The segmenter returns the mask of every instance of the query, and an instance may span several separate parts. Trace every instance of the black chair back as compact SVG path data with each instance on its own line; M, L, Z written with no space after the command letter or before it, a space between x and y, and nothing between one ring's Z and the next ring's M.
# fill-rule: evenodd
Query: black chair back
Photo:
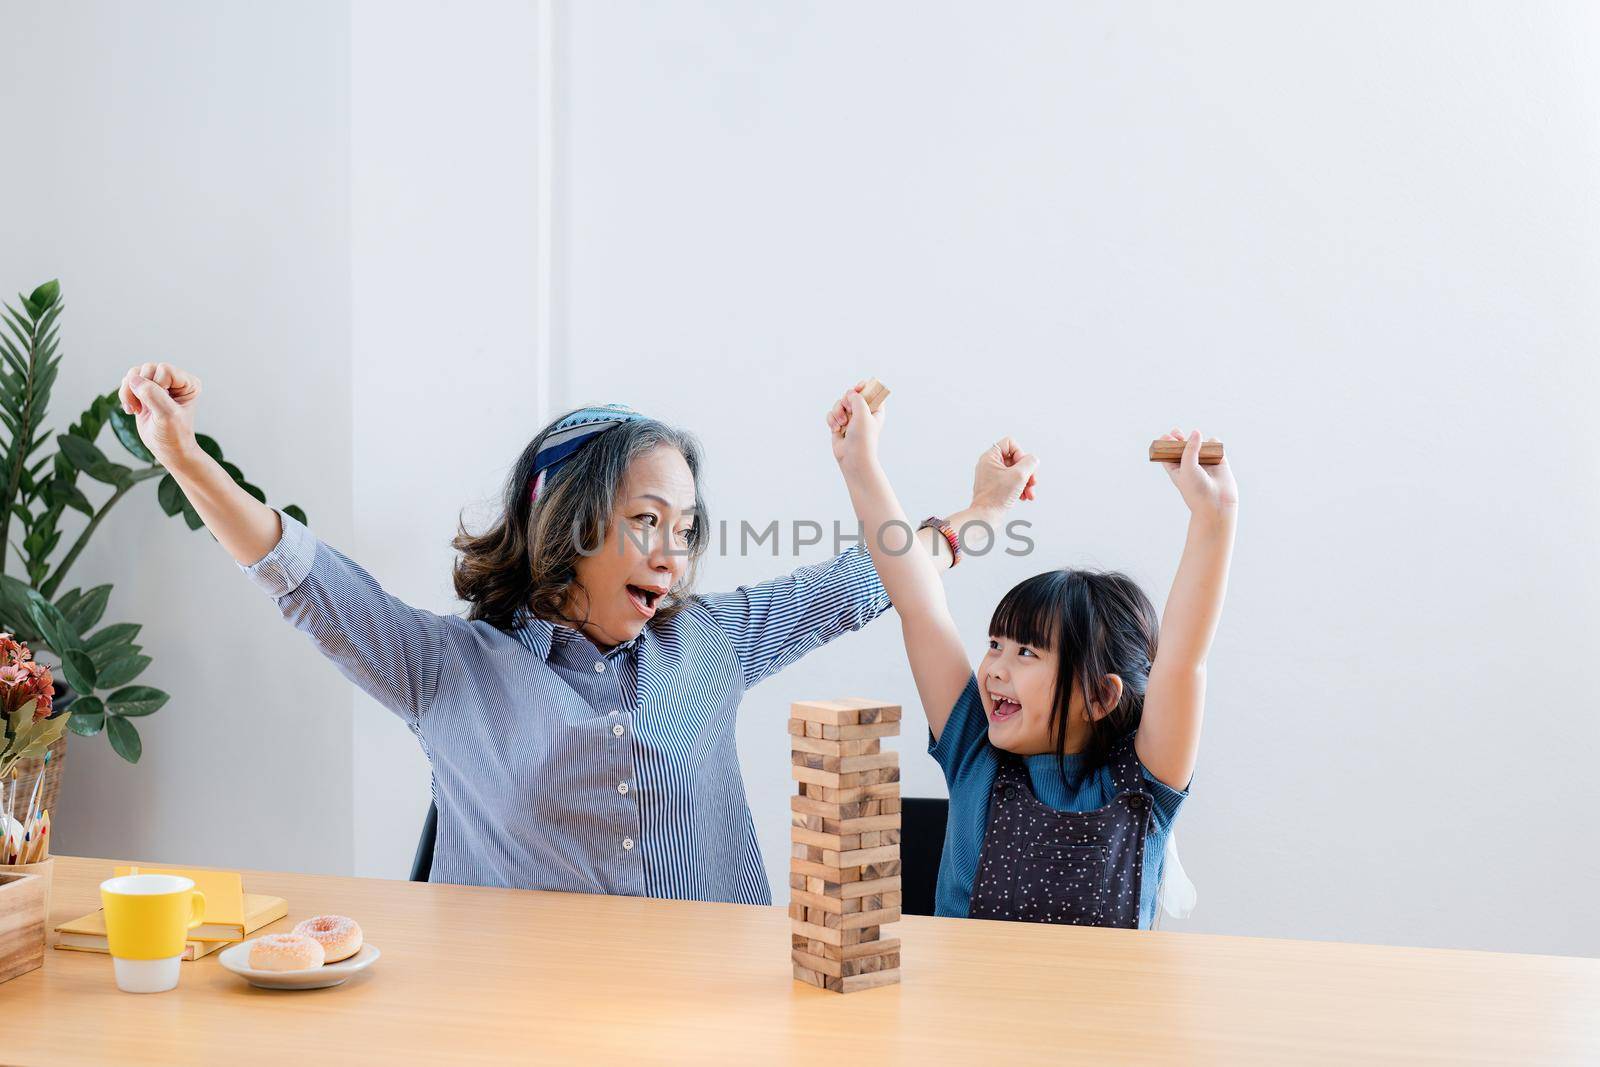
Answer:
M431 800L414 859L410 880L424 882L429 881L433 862L435 842L437 834L437 808Z
M901 858L902 868L902 914L934 915L935 891L944 843L948 816L948 800L941 798L902 798Z

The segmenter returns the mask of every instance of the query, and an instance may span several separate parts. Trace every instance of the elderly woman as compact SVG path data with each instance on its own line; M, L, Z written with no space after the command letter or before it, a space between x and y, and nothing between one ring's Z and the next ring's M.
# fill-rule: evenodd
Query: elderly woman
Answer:
M735 748L735 716L744 691L848 630L858 630L891 606L864 545L763 583L720 594L693 594L694 565L708 547L699 446L685 433L617 405L573 411L545 428L525 448L506 486L503 512L486 533L456 537L455 589L470 606L466 618L416 609L387 594L370 574L281 512L255 500L197 445L192 425L200 380L164 363L131 367L119 391L142 439L173 476L219 543L344 675L407 722L430 761L438 820L433 881L748 903L771 903ZM971 506L916 532L924 548L953 563L948 530L974 520L996 525L1005 507L1029 494L1033 460L1007 441L981 458Z

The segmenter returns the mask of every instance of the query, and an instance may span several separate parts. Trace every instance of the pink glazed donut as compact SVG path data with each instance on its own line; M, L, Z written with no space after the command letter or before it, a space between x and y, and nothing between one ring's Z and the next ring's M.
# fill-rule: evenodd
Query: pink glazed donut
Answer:
M256 939L252 944L249 956L249 967L256 970L275 971L289 971L310 969L320 967L324 962L324 954L321 944L312 938L293 933L265 935Z
M308 936L321 944L325 954L325 962L330 963L341 961L354 955L362 948L363 936L360 926L351 918L335 915L322 915L302 921L294 927L294 933Z

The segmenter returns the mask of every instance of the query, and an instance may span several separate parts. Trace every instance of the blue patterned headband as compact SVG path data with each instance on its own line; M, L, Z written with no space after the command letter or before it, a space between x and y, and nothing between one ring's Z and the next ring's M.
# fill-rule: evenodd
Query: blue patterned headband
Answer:
M534 465L534 477L530 494L530 501L536 501L546 482L588 441L607 430L628 422L643 420L645 416L623 405L610 404L585 408L562 419L547 436L536 455Z

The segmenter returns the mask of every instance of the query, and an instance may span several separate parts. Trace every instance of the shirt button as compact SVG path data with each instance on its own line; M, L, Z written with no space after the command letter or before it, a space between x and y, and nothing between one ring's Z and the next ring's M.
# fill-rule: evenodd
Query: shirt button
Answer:
M594 668L596 673L603 673L605 670L605 664L602 662L595 662Z
M613 726L612 730L613 736L622 737L625 731L623 727L620 724Z
M626 782L618 783L617 789L618 793L625 795L628 791L628 786Z
M634 841L630 838L624 838L622 843L624 850L631 850L634 846Z

